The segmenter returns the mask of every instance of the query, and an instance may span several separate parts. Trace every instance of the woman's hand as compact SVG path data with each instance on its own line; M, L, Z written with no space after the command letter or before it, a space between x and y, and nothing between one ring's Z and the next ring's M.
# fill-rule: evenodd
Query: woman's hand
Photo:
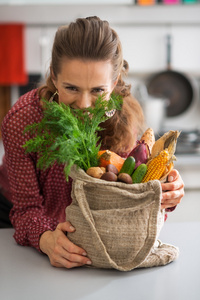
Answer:
M169 173L168 177L168 181L165 183L161 184L163 193L162 191L161 209L165 209L174 207L181 202L182 197L183 199L184 193L184 184L182 179L178 171L174 169Z
M42 252L48 255L51 264L56 267L62 267L69 268L78 267L82 266L86 264L91 264L91 261L87 257L85 250L77 246L70 241L65 234L67 232L74 232L75 228L68 222L60 223L54 231L47 231L42 234L40 238L40 248Z

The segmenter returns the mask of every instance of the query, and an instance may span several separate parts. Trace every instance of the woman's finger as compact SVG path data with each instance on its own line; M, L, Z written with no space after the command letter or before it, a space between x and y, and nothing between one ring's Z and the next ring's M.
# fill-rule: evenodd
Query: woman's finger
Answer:
M77 250L77 246L70 242L66 236L62 237L62 236L57 239L57 243L54 246L54 247L49 256L51 264L54 266L60 266L58 265L68 268L70 268L74 266L81 266L87 264L87 265L91 265L91 260L87 257L85 251L83 256L75 252L79 250ZM78 247L80 250L79 252L83 253L82 249ZM68 248L71 252L67 251Z
M60 233L56 240L56 242L52 256L51 260L54 266L55 262L67 267L71 262L73 266L74 264L78 266L87 264L89 265L91 264L91 260L87 257L87 255L86 251L82 248L72 243L68 238L65 233L70 231L74 233L75 229L70 223L71 222L64 222L59 224L58 225L56 230L61 232Z
M64 232L74 232L75 230L75 229L71 224L70 222L66 221L67 222L60 223L57 225L57 229L58 229Z
M83 256L87 256L87 254L85 250L78 246L74 244L65 236L65 237L63 240L62 238L58 239L57 243L59 244L60 242L62 245L62 246L67 252L72 253L78 254ZM57 229L62 231L65 235L66 232L74 232L75 230L75 229L71 224L70 222L63 222L58 224Z
M177 206L181 201L183 197L184 193L184 191L182 188L182 190L167 192L166 192L162 194L161 205L161 209L169 208Z
M184 190L182 189L178 189L180 190L174 190L163 192L162 195L161 203L162 203L167 200L175 200L176 202L176 199L181 198L184 196Z
M63 268L63 267L69 269L76 267L80 267L84 265L80 263L77 263L73 262L66 260L68 259L60 258L59 261L50 261L52 266L56 267Z
M184 183L178 171L176 170L172 170L169 175L168 177L168 181L165 183L161 183L163 194L166 194L167 192L176 191L176 190L181 191L183 197L184 193ZM164 196L167 197L167 195ZM173 195L172 193L171 195Z
M180 175L178 171L179 170L173 169L172 169L169 174L167 180L169 181L167 182L172 182L176 180L180 177Z
M91 261L87 256L86 252L81 248L80 248L67 239L67 243L66 241L63 242L61 246L57 246L54 250L55 259L54 259L55 261L57 256L58 257L64 259L73 263L77 263L81 265L85 265L86 264L90 265L91 263ZM59 261L60 263L60 260Z

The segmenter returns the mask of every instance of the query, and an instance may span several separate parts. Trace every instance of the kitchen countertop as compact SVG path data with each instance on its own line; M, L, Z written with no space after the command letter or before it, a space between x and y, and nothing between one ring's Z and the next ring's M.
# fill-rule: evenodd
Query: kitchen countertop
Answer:
M199 282L200 274L200 257L199 253L200 245L200 222L184 222L180 223L166 223L161 232L160 239L162 242L172 244L179 247L180 255L178 259L170 264L165 266L143 269L138 269L128 272L122 272L115 270L92 269L83 267L69 270L56 268L51 266L48 259L45 255L38 253L35 249L28 247L23 247L16 244L13 238L14 229L0 229L0 299L7 300L30 300L41 299L56 300L54 299L64 300L68 299L73 300L93 300L104 299L108 300L129 299L144 300L149 299L155 300L160 299L165 300L197 300L200 296L200 286Z

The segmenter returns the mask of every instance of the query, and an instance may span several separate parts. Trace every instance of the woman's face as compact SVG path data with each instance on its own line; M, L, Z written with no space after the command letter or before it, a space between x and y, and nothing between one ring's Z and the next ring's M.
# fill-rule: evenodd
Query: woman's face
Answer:
M74 108L80 108L80 109L89 107L94 106L95 101L98 96L106 92L106 99L108 100L117 82L113 82L112 79L113 72L111 62L107 61L85 61L77 59L64 59L62 62L61 69L60 73L57 75L57 79L52 77L54 84L58 91L59 95L59 101Z

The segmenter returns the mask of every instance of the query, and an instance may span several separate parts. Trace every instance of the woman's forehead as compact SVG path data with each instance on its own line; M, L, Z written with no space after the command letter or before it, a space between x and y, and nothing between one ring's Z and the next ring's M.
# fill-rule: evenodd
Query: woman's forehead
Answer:
M85 81L89 80L93 82L99 82L99 84L103 84L103 83L111 80L112 78L112 72L113 70L112 65L110 61L95 61L91 60L91 61L88 60L86 61L78 59L68 60L70 59L63 59L61 65L59 76L61 78L68 81L72 80L78 83L81 79L81 81Z

